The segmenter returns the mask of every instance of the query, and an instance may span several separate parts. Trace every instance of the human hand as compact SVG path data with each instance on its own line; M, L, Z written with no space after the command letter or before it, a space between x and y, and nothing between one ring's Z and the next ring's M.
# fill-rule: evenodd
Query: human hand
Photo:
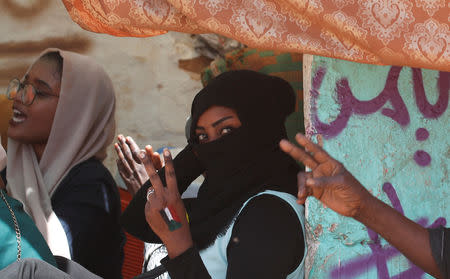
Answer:
M305 150L298 147L286 140L280 140L280 148L296 160L301 162L306 166L310 168L311 172L299 172L298 177L298 203L303 204L308 196L312 195L328 207L342 215L352 217L356 217L359 213L364 205L366 200L371 198L371 195L345 168L341 163L333 158L319 146L308 139L300 133L296 135L296 140Z
M193 243L190 231L185 208L178 190L174 167L171 155L168 149L164 149L165 172L167 187L164 187L153 163L149 158L152 153L151 147L147 146L145 150L147 154L143 160L144 165L153 187L150 188L147 193L147 202L145 206L145 214L147 222L152 229L160 238L166 246L170 258L174 258L193 246Z
M119 158L118 157L117 164L119 173L126 185L129 192L134 195L139 189L149 178L142 162L142 159L146 156L146 152L144 150L140 150L139 146L137 145L131 137L125 137L122 135L118 135L118 142L114 146ZM162 163L160 157L158 153L151 150L151 158L154 165L157 170L162 169Z

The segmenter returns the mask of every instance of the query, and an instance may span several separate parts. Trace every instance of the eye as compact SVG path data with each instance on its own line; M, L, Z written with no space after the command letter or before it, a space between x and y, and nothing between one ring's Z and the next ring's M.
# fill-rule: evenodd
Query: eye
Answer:
M199 142L203 142L207 140L208 138L207 134L203 133L201 134L197 134L197 138Z
M231 127L224 127L221 131L221 135L223 135L231 133L233 130L233 128Z
M36 95L40 97L48 97L52 95L43 91L37 90L36 91Z

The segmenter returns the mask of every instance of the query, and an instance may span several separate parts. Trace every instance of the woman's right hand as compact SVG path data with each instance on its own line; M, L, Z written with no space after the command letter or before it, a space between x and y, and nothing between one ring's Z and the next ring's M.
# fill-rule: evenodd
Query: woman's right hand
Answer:
M115 143L115 149L118 155L117 165L118 167L119 173L125 183L130 194L134 195L149 178L143 164L143 160L147 154L145 151L140 149L133 139L129 136L125 138L123 135L118 135L118 143ZM162 162L158 153L151 150L151 159L156 169L158 170L162 168Z
M298 175L298 203L303 204L308 196L313 196L319 200L328 207L340 214L345 216L354 217L358 216L362 208L372 196L353 176L341 163L333 158L324 150L318 145L311 141L300 133L296 135L296 140L304 149L298 147L286 140L280 141L280 148L296 160L301 162L306 166L310 168L311 172L300 172Z
M173 161L169 149L163 150L164 159L166 164L165 175L167 187L164 186L152 162L150 161L148 156L143 159L144 165L153 187L150 188L147 193L147 202L145 206L145 214L147 222L152 229L154 233L158 235L165 245L167 249L170 258L174 258L183 253L194 245L193 243L187 217L186 211L178 189ZM148 147L146 147L147 154L152 154Z

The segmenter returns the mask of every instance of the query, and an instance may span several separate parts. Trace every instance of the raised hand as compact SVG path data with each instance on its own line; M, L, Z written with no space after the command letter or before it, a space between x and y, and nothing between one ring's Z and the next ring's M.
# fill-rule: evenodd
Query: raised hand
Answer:
M142 162L143 158L145 158L146 154L145 150L140 150L139 146L137 145L131 137L125 137L122 135L118 135L118 142L114 146L119 158L118 157L117 164L119 173L126 185L129 192L134 195L139 189L149 178ZM158 153L151 150L151 159L157 170L162 169L162 163L160 157Z
M185 208L178 190L174 167L171 155L168 149L165 149L163 153L165 162L165 174L167 187L164 186L159 176L153 163L149 158L152 153L151 147L147 146L145 150L147 154L143 160L144 165L153 187L149 188L147 195L147 202L145 206L145 214L147 222L152 229L160 238L166 246L170 258L174 258L193 246L193 243L190 231Z
M345 168L341 163L333 158L319 146L308 139L300 133L296 135L296 140L301 146L305 148L304 150L285 140L280 141L280 148L294 159L299 161L312 170L309 172L300 172L298 175L298 203L303 204L308 196L313 196L330 208L340 214L345 216L354 217L359 213L366 199L371 198L370 194Z

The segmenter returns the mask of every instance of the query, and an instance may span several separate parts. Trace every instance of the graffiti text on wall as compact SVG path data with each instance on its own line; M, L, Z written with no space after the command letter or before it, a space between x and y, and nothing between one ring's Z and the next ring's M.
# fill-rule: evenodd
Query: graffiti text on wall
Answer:
M368 101L362 101L357 99L353 94L347 78L342 78L336 82L336 87L337 101L340 106L340 110L337 118L328 124L323 122L319 119L317 105L317 99L319 96L320 88L326 73L326 69L321 67L315 72L312 83L311 95L312 97L311 111L313 124L317 132L327 139L333 138L339 135L345 128L350 118L353 114L360 115L366 115L374 113L381 109L381 113L396 122L402 126L407 126L410 122L410 117L406 106L399 92L398 85L398 80L402 67L394 66L389 70L384 89L380 92L378 96ZM420 69L412 69L412 80L416 103L419 110L425 118L431 119L435 119L441 116L446 110L448 106L450 82L450 72L439 72L439 76L437 80L437 84L439 96L437 101L434 105L430 104L426 96L423 81L422 73ZM431 161L430 155L425 150L417 150L414 155L414 160L418 165L423 167L429 165ZM429 133L425 128L419 128L416 132L416 139L420 141L427 140ZM382 108L388 101L392 106L392 108Z
M377 271L377 279L395 279L406 278L411 279L420 278L424 275L424 271L410 262L408 269L394 276L390 277L387 264L388 260L396 256L401 255L399 251L390 245L386 246L382 246L380 242L379 235L375 232L368 228L367 229L371 242L369 245L371 253L367 255L363 255L349 261L333 269L330 274L332 279L343 278L355 278L366 272L368 268L375 267ZM404 216L404 211L394 187L393 187L391 183L385 183L382 188L388 197L394 209L395 209ZM429 226L428 219L429 218L423 217L415 221L423 227L434 228L446 225L446 219L442 217L438 218Z

